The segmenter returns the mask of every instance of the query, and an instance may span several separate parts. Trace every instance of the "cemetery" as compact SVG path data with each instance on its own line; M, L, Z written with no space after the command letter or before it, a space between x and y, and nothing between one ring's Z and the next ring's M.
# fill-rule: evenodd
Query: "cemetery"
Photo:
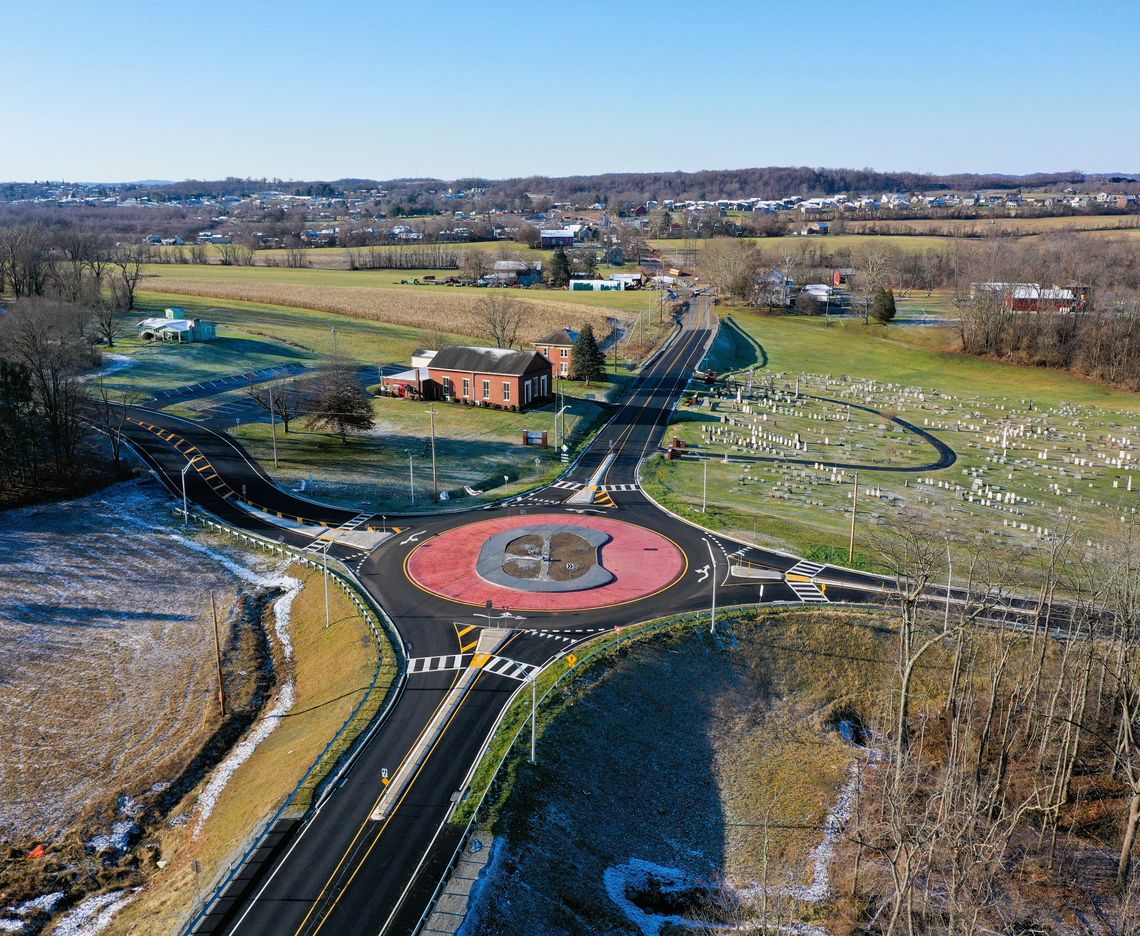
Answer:
M708 522L766 545L801 551L810 541L840 545L850 524L853 495L858 484L857 516L862 529L872 529L906 507L934 515L954 534L988 535L1010 546L1040 546L1062 532L1076 536L1087 549L1106 548L1122 524L1135 520L1140 500L1140 413L1067 403L1042 404L1025 398L952 396L932 389L831 374L779 372L753 367L710 383L696 377L676 410L666 440L666 462L645 480L651 493L672 509L714 516Z

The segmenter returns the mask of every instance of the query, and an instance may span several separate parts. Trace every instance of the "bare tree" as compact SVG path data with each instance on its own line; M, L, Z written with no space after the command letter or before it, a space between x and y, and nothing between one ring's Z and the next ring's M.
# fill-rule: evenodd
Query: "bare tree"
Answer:
M476 314L487 335L497 348L511 348L515 346L524 317L523 306L519 301L503 292L494 292L481 297L476 306Z
M130 245L121 247L115 252L113 260L115 269L111 282L112 293L118 307L125 311L132 311L135 306L136 291L143 277L144 265L150 258L150 251L145 247Z
M284 379L275 379L255 384L251 383L248 389L251 397L259 406L274 417L281 420L284 432L288 433L290 423L302 413L303 398L296 380L286 378Z

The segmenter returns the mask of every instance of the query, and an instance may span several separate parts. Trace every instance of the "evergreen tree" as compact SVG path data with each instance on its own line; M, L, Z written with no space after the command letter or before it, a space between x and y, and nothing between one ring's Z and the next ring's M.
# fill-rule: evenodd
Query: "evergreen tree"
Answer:
M554 251L551 261L549 276L551 286L559 288L567 286L571 278L571 267L569 259L563 247L557 247Z
M584 380L588 386L591 381L605 379L605 358L599 347L591 325L587 322L582 327L572 349L571 378L577 380Z
M311 411L306 420L306 425L309 429L330 430L339 435L342 442L347 442L347 431L367 431L374 426L374 418L370 396L359 386L351 369L339 361L319 372L311 381L309 387L313 395Z
M895 318L896 311L896 304L893 290L879 288L874 297L871 309L871 316L877 323L886 324Z

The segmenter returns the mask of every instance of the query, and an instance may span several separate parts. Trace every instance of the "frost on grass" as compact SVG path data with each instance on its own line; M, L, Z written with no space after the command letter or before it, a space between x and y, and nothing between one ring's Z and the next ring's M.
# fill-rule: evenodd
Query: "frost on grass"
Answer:
M62 918L53 930L53 936L96 936L110 924L117 913L134 898L133 892L118 890L92 896L84 900Z
M219 596L219 615L225 615L238 588L282 577L258 572L222 552L177 532L164 499L151 484L133 483L115 487L85 499L0 513L0 839L32 839L72 827L88 803L114 803L119 794L143 792L157 780L169 777L198 750L210 726L202 724L215 699L212 627L208 593Z

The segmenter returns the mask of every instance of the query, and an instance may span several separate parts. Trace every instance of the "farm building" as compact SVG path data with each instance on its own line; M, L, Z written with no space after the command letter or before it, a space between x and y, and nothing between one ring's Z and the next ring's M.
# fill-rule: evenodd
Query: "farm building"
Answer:
M523 409L549 401L552 395L552 369L550 361L537 351L517 351L510 349L462 346L446 346L435 353L428 363L384 378L383 390L386 395L416 399L464 402L476 405Z
M567 328L563 328L534 342L536 350L550 361L557 374L564 377L569 375L571 367L573 346L579 336L577 332Z
M833 269L832 285L838 288L845 285L850 285L853 281L857 271L853 268L845 267Z
M626 287L626 283L621 280L591 279L575 279L570 281L568 288L571 291L623 291Z
M522 261L510 260L499 260L494 263L492 272L488 278L493 282L509 285L530 286L541 282L542 276L542 263L529 264Z
M562 229L544 229L540 231L541 248L569 247L573 246L575 237L573 231Z
M180 343L188 343L214 340L216 336L216 323L187 317L185 310L179 307L170 307L165 310L165 317L152 317L141 320L137 325L137 333L139 338L158 341L172 341Z

